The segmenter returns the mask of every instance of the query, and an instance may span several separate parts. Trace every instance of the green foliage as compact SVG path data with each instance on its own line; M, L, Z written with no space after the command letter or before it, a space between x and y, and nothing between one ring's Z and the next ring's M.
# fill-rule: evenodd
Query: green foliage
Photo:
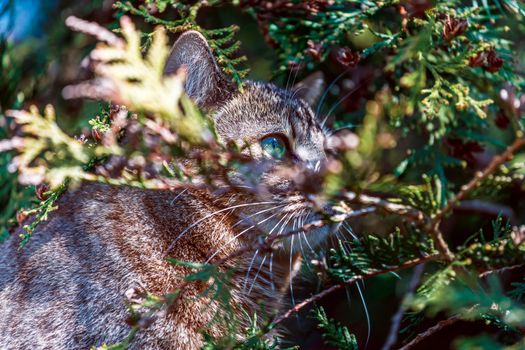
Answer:
M21 240L19 245L22 249L29 240L35 229L40 223L47 220L49 215L53 211L57 209L57 208L54 204L61 194L65 192L67 188L67 182L66 182L54 189L44 193L47 198L42 200L30 209L22 211L25 216L31 216L30 223L23 225L23 228L25 232L20 235Z
M198 300L203 301L204 299L208 303L218 303L219 307L211 323L218 323L226 327L227 331L223 337L219 338L214 337L204 329L202 331L204 339L203 350L224 350L228 349L243 350L270 350L281 349L278 337L269 337L268 334L273 328L271 324L267 322L261 326L257 314L251 315L247 315L250 319L250 324L240 332L239 320L235 314L231 298L231 279L235 271L234 267L222 272L220 267L210 264L204 264L167 259L173 264L191 269L193 272L181 277L188 283L199 283L208 286L198 295Z
M515 288L509 292L509 296L515 299L520 301L524 298L525 292L525 282L513 282L512 285Z
M322 331L325 344L331 346L344 350L358 350L358 347L355 335L350 333L347 327L341 325L337 322L327 317L326 313L322 307L318 307L313 310L313 317L317 320L318 324L318 328Z
M521 241L516 241L514 233L509 224L504 224L500 215L492 224L493 231L491 240L487 240L482 233L469 245L458 253L458 262L438 271L433 274L418 288L416 297L412 302L412 306L415 311L425 313L432 317L443 311L447 312L451 316L458 316L466 320L483 320L488 324L493 325L515 338L519 339L519 330L525 323L525 309L520 301L523 290L521 283L513 283L514 289L508 292L503 289L498 279L489 272L509 266L522 265L525 248L525 244ZM488 280L486 285L478 276L480 271L487 271ZM423 318L412 315L411 326L404 331L420 322ZM468 340L463 344L471 344Z
M0 174L1 172L0 182L0 244L9 237L9 232L11 228L15 226L16 222L15 216L18 210L29 206L34 192L32 188L19 185L17 174L9 172L9 165L12 159L12 154L6 152L0 154Z
M324 60L328 57L331 47L347 42L348 38L370 33L377 37L377 42L362 53L365 57L395 44L398 35L383 34L370 30L366 22L383 9L398 3L398 1L356 1L337 0L330 2L312 2L304 4L296 1L290 1L284 6L267 7L265 2L248 8L248 11L261 17L270 38L274 41L277 48L281 70L286 70L288 66L304 65L316 60ZM275 16L264 16L269 7Z
M473 265L477 271L485 271L496 270L508 266L521 265L525 251L525 241L520 236L517 228L512 229L508 221L504 224L501 216L498 216L492 223L492 227L493 231L490 239L487 240L481 229L479 238L477 238L465 248L460 246L458 255L460 255L464 265L468 266Z
M343 241L339 240L339 247L330 250L329 260L328 275L332 278L338 281L345 281L357 276L368 275L378 271L391 269L415 259L435 254L433 243L429 237L417 231L410 232L409 234L402 234L399 228L395 231L387 236L365 235L361 240Z
M404 113L391 116L395 126L402 128L403 132L410 132L419 128L424 128L428 134L425 146L414 150L398 169L399 174L404 173L408 166L422 166L431 170L426 174L438 176L445 195L448 190L449 183L445 171L447 167L466 165L448 156L441 139L448 138L489 144L492 142L481 134L481 130L487 127L487 111L494 111L497 107L493 102L498 98L493 94L508 81L515 86L523 87L524 82L521 76L511 73L507 65L506 54L511 49L509 41L501 39L499 29L490 29L488 21L503 20L503 14L493 15L490 19L485 16L483 9L476 6L457 8L461 3L457 1L438 2L436 8L431 11L427 11L423 20L414 21L413 35L406 38L398 54L392 58L387 69L397 71L401 66L404 75L400 77L398 88L402 93L398 100L406 102ZM477 69L472 57L488 51L503 56L503 60L492 62L493 66ZM465 31L447 40L446 29L454 24L459 32ZM494 85L494 90L488 92L482 86ZM499 64L504 64L500 70L495 69ZM418 118L409 118L415 114ZM462 22L466 27L461 27Z
M234 329L225 337L221 339L216 339L204 332L204 344L202 348L204 350L225 350L229 349L242 350L269 350L284 349L288 350L297 349L296 347L286 348L282 348L278 338L273 336L273 339L267 339L267 334L270 330L269 325L261 328L258 324L257 316L256 314L252 316L252 321L250 324L241 335L244 340L240 341L236 339L235 334L236 334Z
M96 97L107 103L96 113L80 112L91 138L71 136L78 132L61 123L69 109L46 107L42 115L38 108L23 105L36 94L37 80L47 73L25 57L31 49L2 41L0 48L1 65L0 130L0 164L0 242L8 237L15 223L15 214L30 217L20 243L25 245L37 226L56 208L56 200L68 187L82 181L98 181L112 184L164 189L191 182L215 186L213 175L222 174L239 164L238 152L216 144L212 122L183 95L183 74L165 77L162 73L169 50L166 32L199 31L208 41L221 67L239 87L248 71L241 67L246 57L238 56L237 25L210 29L202 14L208 6L221 15L236 7L253 15L266 42L275 49L277 71L291 70L289 80L294 80L298 70L319 68L337 77L323 100L333 102L326 113L336 127L352 125L328 162L319 193L308 195L317 208L337 200L336 215L324 213L324 222L368 210L378 214L366 220L368 233L350 241L338 238L327 254L317 254L314 268L321 288L335 287L431 261L405 315L409 325L400 332L408 342L421 321L440 316L482 321L501 330L511 341L485 336L455 339L456 348L500 349L506 344L519 348L517 333L525 327L523 300L525 281L514 282L508 291L494 278L486 278L523 263L525 248L522 227L515 227L499 215L492 223L492 232L480 228L488 213L483 212L443 224L452 210L442 213L452 197L513 140L522 140L525 127L525 81L518 61L525 8L519 1L433 1L423 8L410 8L412 2L386 1L200 1L146 0L114 3L119 16L129 14L145 28L141 34L125 16L116 35L98 28L116 41L99 44L93 52L95 79L78 88L92 87ZM190 271L180 279L187 285L202 283L207 286L196 298L221 305L212 322L226 328L225 336L217 339L203 329L204 349L282 349L281 339L275 335L276 319L259 315L245 315L252 321L244 328L236 318L231 303L231 277L235 269L229 266L170 261ZM503 207L523 224L524 156L517 148L511 161L505 159L453 206L465 199L477 199ZM142 329L183 294L178 290L159 297L142 292L130 305L131 333L121 344L101 346L105 349L125 349ZM313 311L326 344L343 349L357 349L356 337L343 322L332 320L320 306ZM195 162L194 173L173 159ZM442 237L454 255L447 257L442 253ZM361 194L375 196L372 201L359 201ZM99 89L101 80L111 86L110 90ZM34 200L35 184L40 200ZM353 89L361 90L354 99ZM29 111L5 111L24 108Z
M178 14L181 19L175 20L165 20L150 14L146 6L142 5L136 7L130 2L125 2L117 1L114 6L122 12L143 17L146 22L161 26L171 32L178 33L189 30L195 30L201 33L205 37L216 56L217 61L225 73L231 76L233 82L242 88L242 79L250 72L246 69L239 68L239 65L246 61L246 56L236 56L236 53L240 47L241 43L235 40L235 35L239 28L234 25L222 28L208 29L201 27L197 22L197 16L199 9L203 6L203 2L199 1L192 6L183 4L178 1L166 0L159 1L146 1L147 5L155 4L160 14L164 12L168 6L173 8ZM206 6L215 6L222 2L215 0L206 2Z
M30 91L35 82L30 80L27 86L21 82L27 79L26 75L34 74L37 75L39 71L34 63L30 64L26 58L31 54L30 45L15 45L0 38L0 76L3 76L0 80L0 121L0 144L4 143L4 140L12 136L12 134L9 130L11 123L6 120L4 116L5 110L9 108L19 108L25 99L25 94ZM12 152L0 152L0 243L4 241L9 235L10 230L15 226L17 220L15 218L17 211L23 208L27 208L31 203L34 198L34 189L22 186L18 182L18 174L14 172L11 165L14 155Z

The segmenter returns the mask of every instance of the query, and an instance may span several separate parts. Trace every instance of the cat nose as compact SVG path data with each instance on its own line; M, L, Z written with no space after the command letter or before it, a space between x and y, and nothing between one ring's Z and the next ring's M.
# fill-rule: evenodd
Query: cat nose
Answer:
M318 159L316 160L308 160L304 162L304 164L305 168L310 170L314 172L320 172L322 165L323 161Z

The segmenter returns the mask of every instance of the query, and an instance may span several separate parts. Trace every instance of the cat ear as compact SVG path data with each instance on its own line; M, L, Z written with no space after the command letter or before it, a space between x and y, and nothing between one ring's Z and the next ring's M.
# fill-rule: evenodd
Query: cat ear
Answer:
M180 36L173 46L170 53L164 69L164 75L169 75L175 73L179 68L184 67L187 71L187 76L185 84L185 90L188 95L198 106L207 109L211 109L218 106L227 100L231 94L235 91L235 86L222 73L205 38L198 31L187 31Z
M311 107L315 107L319 99L325 88L324 74L320 70L309 75L304 79L295 85L292 89L296 95L308 103Z

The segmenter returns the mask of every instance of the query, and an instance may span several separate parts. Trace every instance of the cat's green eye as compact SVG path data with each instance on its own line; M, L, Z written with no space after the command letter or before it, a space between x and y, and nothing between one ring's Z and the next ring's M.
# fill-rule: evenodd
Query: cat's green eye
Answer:
M273 136L264 137L260 142L263 152L263 153L269 157L277 159L281 159L285 158L287 149L285 144L283 140L277 137Z

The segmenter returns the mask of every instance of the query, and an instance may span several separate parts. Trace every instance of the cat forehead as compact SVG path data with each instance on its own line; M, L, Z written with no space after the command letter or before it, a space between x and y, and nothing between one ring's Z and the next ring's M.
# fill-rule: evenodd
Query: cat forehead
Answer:
M317 133L321 131L313 112L308 104L295 96L295 92L282 89L270 83L254 82L249 81L245 83L244 91L235 95L220 108L215 114L215 120L218 130L231 135L232 127L251 126L253 134L258 131L262 133L277 132L287 132L298 138L306 137L312 132Z

